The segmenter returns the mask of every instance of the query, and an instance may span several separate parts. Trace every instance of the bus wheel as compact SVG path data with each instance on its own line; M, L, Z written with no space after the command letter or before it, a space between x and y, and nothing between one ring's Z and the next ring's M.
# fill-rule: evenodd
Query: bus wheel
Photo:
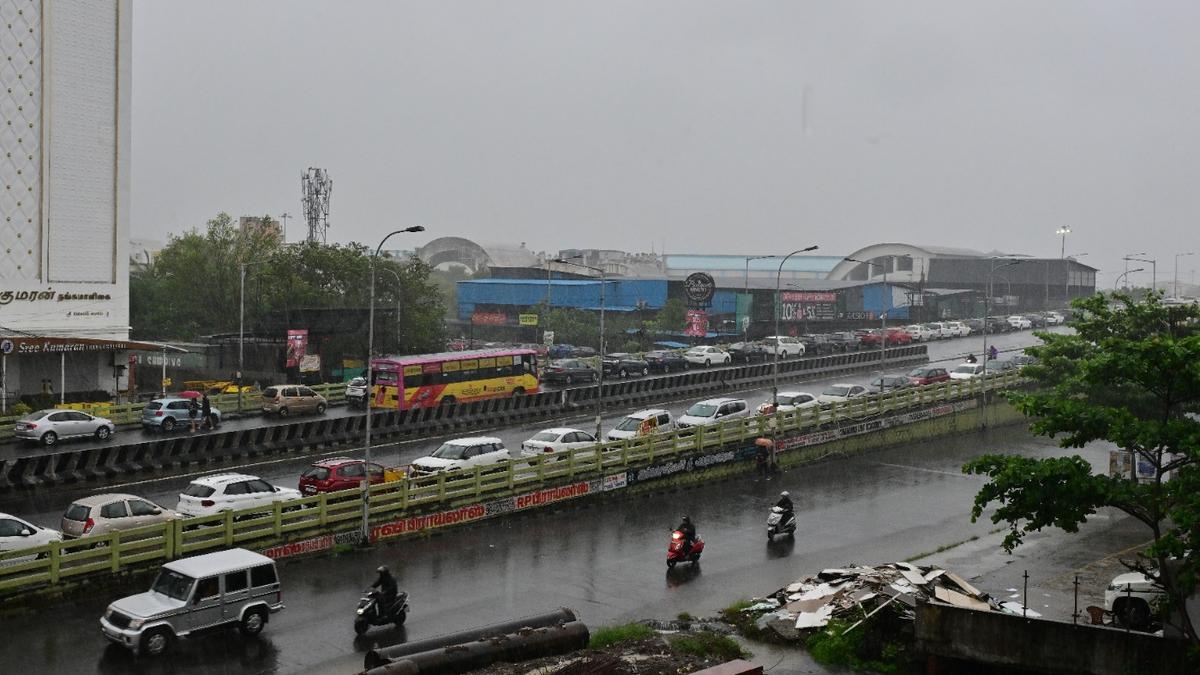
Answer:
M525 394L525 390L521 387L517 387L512 390L511 395L515 397L523 396Z
M440 404L442 406L447 406L456 404L456 399L452 396L446 396L441 399Z

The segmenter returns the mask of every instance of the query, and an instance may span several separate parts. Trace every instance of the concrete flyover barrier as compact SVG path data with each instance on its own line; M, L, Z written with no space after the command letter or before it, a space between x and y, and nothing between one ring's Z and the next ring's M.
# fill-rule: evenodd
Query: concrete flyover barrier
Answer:
M53 454L40 454L0 460L0 491L112 479L118 476L163 475L206 466L219 467L246 459L287 454L303 454L348 447L361 442L365 429L365 414L346 417L315 417L269 426L164 437L111 446L74 450L67 445ZM375 411L373 419L373 437L380 441L465 432L480 428L513 425L581 411L595 404L598 386L586 386L519 396L413 410ZM745 387L769 385L774 381L774 363L768 362L727 368L695 369L661 377L605 381L603 388L603 405L614 407L636 406L677 398L723 394ZM779 361L780 383L802 376L813 378L876 368L880 362L878 351L849 353ZM887 365L899 367L928 362L924 344L887 349Z

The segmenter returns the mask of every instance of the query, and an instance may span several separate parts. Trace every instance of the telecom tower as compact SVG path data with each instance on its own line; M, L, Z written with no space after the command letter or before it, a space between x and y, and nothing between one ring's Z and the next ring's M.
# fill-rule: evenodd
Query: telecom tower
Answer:
M324 169L310 167L302 176L302 201L304 216L308 227L307 242L325 243L328 226L329 204L332 187L332 181Z

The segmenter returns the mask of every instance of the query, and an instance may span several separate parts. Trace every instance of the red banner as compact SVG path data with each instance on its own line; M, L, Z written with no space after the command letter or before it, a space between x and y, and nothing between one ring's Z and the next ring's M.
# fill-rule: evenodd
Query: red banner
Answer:
M783 292L781 302L806 303L832 303L837 301L837 294L833 292Z
M688 310L686 314L686 323L684 333L686 336L697 337L703 337L707 335L708 329L708 316L706 311L702 310Z
M308 329L291 329L287 331L286 356L285 367L291 368L299 366L300 360L307 352L308 333Z
M479 325L504 325L508 323L508 318L506 314L502 312L489 312L477 311L472 314L471 320L472 324Z

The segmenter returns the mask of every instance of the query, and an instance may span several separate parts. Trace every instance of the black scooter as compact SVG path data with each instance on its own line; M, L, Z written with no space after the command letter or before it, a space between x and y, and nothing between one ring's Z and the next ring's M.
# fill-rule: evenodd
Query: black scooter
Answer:
M403 625L406 619L409 608L408 603L408 596L406 592L398 592L395 600L389 608L383 608L383 600L382 593L377 589L367 589L364 596L359 601L354 622L355 635L363 635L371 626L393 624L397 626Z

